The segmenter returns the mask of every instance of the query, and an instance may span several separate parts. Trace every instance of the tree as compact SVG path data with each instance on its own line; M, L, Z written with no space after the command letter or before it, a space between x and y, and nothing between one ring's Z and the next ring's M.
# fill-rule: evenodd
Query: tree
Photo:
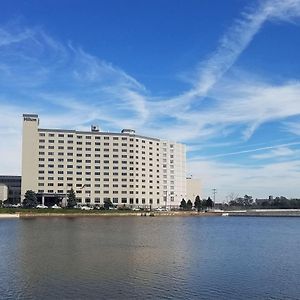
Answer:
M25 196L24 194L23 206L26 208L35 208L38 204L37 197L35 192L31 190L27 190L29 191L26 191Z
M193 205L191 201L192 200L188 200L186 204L186 206L187 210L191 210Z
M180 204L180 208L184 210L187 208L187 204L185 200L186 199L182 199L181 203Z
M104 202L104 207L105 209L109 209L109 207L113 207L113 204L109 198L107 199L105 199Z
M200 198L198 194L195 199L194 205L195 209L198 209L196 210L200 211L202 207L202 203Z
M209 197L206 201L206 207L208 207L212 208L214 204L211 198Z
M67 207L70 208L74 208L74 205L75 207L77 203L76 199L76 196L74 191L72 187L67 196Z
M252 196L246 195L244 197L244 206L251 206L253 204L253 200Z
M239 196L239 195L233 192L232 192L226 196L227 202L228 200L229 205L232 205L233 203L233 206L236 202L236 200ZM230 204L231 202L232 204Z

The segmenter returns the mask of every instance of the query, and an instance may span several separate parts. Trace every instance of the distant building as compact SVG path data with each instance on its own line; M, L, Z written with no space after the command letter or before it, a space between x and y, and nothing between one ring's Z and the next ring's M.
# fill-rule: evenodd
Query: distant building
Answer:
M198 179L193 178L191 177L187 177L186 180L186 188L187 192L186 196L186 200L191 200L193 203L195 200L196 196L200 196L201 198L201 181Z
M272 196L268 196L270 197L263 199L265 198L261 199L256 199L255 202L257 205L270 204L272 204L274 201L274 197Z
M9 200L9 202L14 203L19 203L21 200L21 176L12 176L0 175L0 188L2 192L0 192L1 193L0 200L4 201L5 200ZM6 193L5 191L7 191L7 198L6 195L5 197ZM5 198L6 196L6 199L2 199Z
M90 131L82 131L58 129L45 129L39 128L39 119L37 114L23 114L23 123L22 166L22 195L28 190L33 190L38 194L38 198L43 201L52 198L62 199L70 189L74 189L78 203L83 204L102 204L107 200L118 206L160 207L161 206L178 207L182 198L186 197L186 154L185 145L177 143L139 135L132 129L124 129L119 133L101 132L98 127L93 125Z
M8 189L7 185L3 184L0 184L0 201L6 201L8 198Z

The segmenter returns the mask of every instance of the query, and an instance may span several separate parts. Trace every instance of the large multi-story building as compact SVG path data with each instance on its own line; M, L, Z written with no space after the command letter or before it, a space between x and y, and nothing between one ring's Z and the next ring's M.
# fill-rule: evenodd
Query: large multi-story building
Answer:
M186 162L185 145L144 136L137 135L134 130L124 129L120 133L100 132L97 126L92 126L90 132L83 131L56 129L39 129L39 119L37 114L23 114L22 172L22 196L28 190L34 190L41 200L62 199L72 187L75 192L78 203L85 204L103 204L106 199L119 206L160 207L158 206L178 207L182 198L186 197Z

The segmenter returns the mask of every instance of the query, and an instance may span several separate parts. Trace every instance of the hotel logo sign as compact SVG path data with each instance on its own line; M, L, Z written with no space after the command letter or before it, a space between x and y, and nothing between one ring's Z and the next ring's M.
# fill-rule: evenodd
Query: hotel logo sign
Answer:
M37 121L37 119L36 118L28 117L24 117L24 121Z

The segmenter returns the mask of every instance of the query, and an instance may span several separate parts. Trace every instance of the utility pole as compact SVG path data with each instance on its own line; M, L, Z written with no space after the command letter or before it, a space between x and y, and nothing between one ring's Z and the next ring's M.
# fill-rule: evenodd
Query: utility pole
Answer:
M215 187L214 189L212 189L213 193L214 205L215 203L215 198L217 191L217 190Z

